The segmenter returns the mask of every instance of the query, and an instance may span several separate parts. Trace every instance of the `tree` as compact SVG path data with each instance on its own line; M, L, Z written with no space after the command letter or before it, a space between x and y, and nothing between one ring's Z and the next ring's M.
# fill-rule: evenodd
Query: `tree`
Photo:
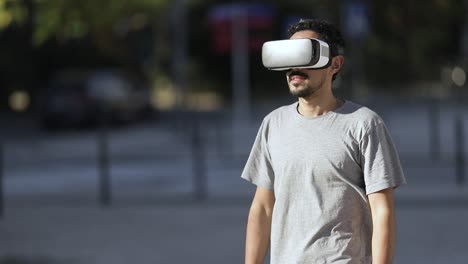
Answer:
M68 50L68 55L74 56L72 48L87 49L90 55L99 54L110 58L124 65L135 65L135 58L139 59L138 53L141 46L135 47L135 40L148 31L160 28L161 16L168 6L169 0L82 0L78 1L56 0L0 0L0 54L2 58L0 62L0 69L2 73L0 77L0 85L2 89L0 97L5 98L11 89L15 89L19 86L23 89L29 89L33 86L37 86L37 79L42 77L44 70L41 64L52 56L64 55L63 50ZM156 44L150 43L145 49L153 49ZM91 60L98 56L88 56ZM76 50L76 54L81 54L80 50ZM73 47L64 49L67 45ZM62 59L67 62L67 57ZM153 32L148 33L152 36Z

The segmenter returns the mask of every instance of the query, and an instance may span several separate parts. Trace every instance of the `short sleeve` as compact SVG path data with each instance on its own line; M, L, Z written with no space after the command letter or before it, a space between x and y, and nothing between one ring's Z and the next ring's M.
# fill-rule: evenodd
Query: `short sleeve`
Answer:
M264 120L261 125L257 134L256 138L245 166L241 176L244 179L260 187L273 190L274 186L274 174L271 162L270 154L268 148L268 121Z
M397 151L392 140L388 130L383 121L379 119L372 123L372 124L366 132L361 141L361 159L364 178L366 189L366 194L377 192L391 187L395 188L405 183L406 183L405 177L401 166Z

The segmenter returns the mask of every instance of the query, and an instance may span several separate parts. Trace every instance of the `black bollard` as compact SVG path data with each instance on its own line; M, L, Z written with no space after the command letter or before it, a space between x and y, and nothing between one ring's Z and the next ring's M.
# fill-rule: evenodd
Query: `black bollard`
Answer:
M5 203L4 196L4 162L3 158L4 156L3 145L1 141L0 142L0 219L2 219L4 215L4 201Z
M438 101L436 99L432 99L428 105L429 125L429 142L431 157L432 161L438 161L440 158L440 129L440 109Z
M223 133L222 130L223 128L222 119L217 117L215 126L216 138L216 148L218 156L219 157L223 157L225 145L224 147Z
M456 164L455 167L456 173L456 183L458 186L462 186L464 184L465 180L465 163L464 140L464 130L462 117L459 113L455 121L455 148L456 146L455 155L456 155L455 160Z
M111 202L110 174L109 161L109 157L108 136L109 138L108 127L109 125L108 114L106 111L102 111L100 114L98 138L98 162L99 184L99 201L101 206L106 207L110 206Z
M198 120L196 118L192 120L192 138L191 142L192 148L192 166L193 174L194 194L194 198L198 201L202 201L206 199L207 195L205 163L205 158L204 147L201 141L202 141L200 131Z

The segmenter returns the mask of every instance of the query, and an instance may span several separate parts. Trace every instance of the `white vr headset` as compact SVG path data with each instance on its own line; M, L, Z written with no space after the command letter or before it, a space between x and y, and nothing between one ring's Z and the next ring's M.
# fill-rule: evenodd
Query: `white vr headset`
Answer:
M312 39L291 39L274 41L270 41L263 44L262 51L262 57L263 65L270 70L282 71L283 70L288 70L292 68L322 68L328 66L330 61L330 48L327 43L318 39Z

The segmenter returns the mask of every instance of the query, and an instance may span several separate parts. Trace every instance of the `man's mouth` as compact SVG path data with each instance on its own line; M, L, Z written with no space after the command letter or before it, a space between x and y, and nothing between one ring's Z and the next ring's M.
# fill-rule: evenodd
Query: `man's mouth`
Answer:
M288 74L289 80L290 82L295 81L304 81L302 80L308 79L308 77L305 73L298 71L293 71Z
M306 78L307 77L296 75L291 76L289 77L290 81L299 80L305 80Z

